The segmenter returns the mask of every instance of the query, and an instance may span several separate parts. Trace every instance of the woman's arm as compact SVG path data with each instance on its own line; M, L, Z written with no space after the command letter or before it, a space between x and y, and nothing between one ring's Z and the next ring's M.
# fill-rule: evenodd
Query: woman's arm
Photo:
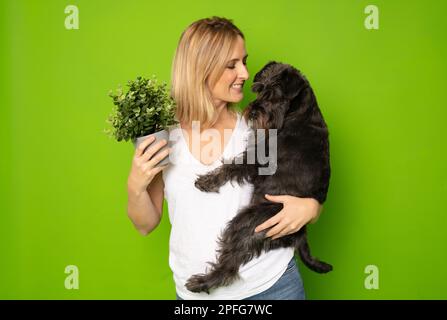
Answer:
M150 146L155 140L154 135L143 141L136 149L132 162L131 170L127 181L128 201L127 213L136 228L142 235L146 235L156 228L161 219L162 211L164 183L162 177L162 170L169 165L160 166L156 167L155 165L165 158L170 152L169 148L162 151L158 152L161 148L167 144L167 140L163 139Z
M163 210L164 188L164 183L162 178L162 174L160 171L148 186L146 191L141 192L133 189L132 184L128 183L128 205L127 210L128 216L138 231L143 235L147 235L157 227L161 220Z
M275 226L266 233L266 237L271 237L275 239L298 231L305 225L309 223L314 223L317 221L322 209L322 205L320 205L318 201L312 198L303 198L286 195L278 195L276 196L266 195L267 199L274 202L283 203L283 209L277 214L260 225L256 227L255 232L258 232L273 226Z
M317 212L316 216L309 221L310 224L313 224L317 222L320 216L323 209L323 205L319 203L316 199L310 198L309 199L314 201L317 206Z

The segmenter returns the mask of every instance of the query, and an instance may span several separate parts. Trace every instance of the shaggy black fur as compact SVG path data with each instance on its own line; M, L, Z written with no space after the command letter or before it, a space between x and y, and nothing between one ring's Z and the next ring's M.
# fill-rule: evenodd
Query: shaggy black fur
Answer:
M316 98L306 78L297 70L289 65L271 61L262 68L255 76L252 91L257 93L257 98L244 110L244 115L252 124L252 129L277 129L277 171L269 175L260 175L258 169L266 166L258 161L254 164L249 164L247 157L248 149L240 155L241 159L232 163L227 162L211 172L198 178L195 183L196 188L206 192L217 192L227 181L248 182L255 186L250 205L243 209L229 222L219 240L219 246L216 264L209 262L211 268L207 273L192 276L186 284L187 289L194 292L209 291L210 289L231 284L238 276L239 267L261 254L263 250L267 251L283 247L294 247L307 267L316 272L325 273L332 270L332 266L311 256L308 244L305 226L295 233L273 240L264 237L269 229L257 233L253 230L259 225L278 213L284 206L280 203L274 203L265 199L265 194L280 195L288 195L314 198L322 204L326 199L330 177L328 129L317 104ZM263 141L257 138L256 147L261 143L268 146L268 134Z

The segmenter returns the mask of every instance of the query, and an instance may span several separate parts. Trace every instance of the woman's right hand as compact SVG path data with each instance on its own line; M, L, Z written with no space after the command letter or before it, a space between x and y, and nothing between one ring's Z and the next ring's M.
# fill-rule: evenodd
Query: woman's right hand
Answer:
M128 189L138 193L145 191L147 187L158 173L167 167L169 164L163 166L155 167L158 163L170 154L170 147L158 153L159 150L167 144L167 140L163 139L149 147L144 151L146 147L150 145L155 139L154 135L142 141L136 149L132 162L131 170L128 179ZM154 153L157 155L153 157Z

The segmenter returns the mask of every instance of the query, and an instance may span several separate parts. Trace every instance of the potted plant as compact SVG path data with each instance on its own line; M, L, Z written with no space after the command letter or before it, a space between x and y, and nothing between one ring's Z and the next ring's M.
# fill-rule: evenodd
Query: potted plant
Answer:
M107 122L112 125L112 129L107 129L106 133L113 137L118 141L126 141L131 140L136 148L140 145L139 144L150 136L154 135L155 139L154 143L158 140L164 139L169 142L169 126L179 123L175 119L175 103L167 90L165 82L159 83L154 75L150 80L140 76L135 80L130 80L127 85L129 90L124 93L120 85L115 92L110 91L109 96L113 99L114 107L113 113L109 115ZM168 156L156 165L161 166L169 162Z

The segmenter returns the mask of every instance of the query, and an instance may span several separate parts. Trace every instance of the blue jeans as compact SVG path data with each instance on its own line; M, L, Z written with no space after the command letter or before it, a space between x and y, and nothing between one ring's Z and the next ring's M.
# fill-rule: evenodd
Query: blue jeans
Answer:
M292 258L288 265L286 270L283 274L273 286L266 290L260 293L246 298L241 300L305 300L305 293L302 279L297 266L294 258ZM176 300L184 300L182 299L176 293Z

